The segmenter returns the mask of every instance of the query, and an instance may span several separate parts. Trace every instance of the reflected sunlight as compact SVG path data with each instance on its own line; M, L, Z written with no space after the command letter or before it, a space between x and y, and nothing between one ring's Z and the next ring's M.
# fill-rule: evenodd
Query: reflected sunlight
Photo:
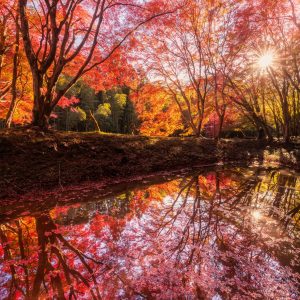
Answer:
M260 211L256 210L255 210L251 212L252 217L256 220L258 220L262 218L262 215Z

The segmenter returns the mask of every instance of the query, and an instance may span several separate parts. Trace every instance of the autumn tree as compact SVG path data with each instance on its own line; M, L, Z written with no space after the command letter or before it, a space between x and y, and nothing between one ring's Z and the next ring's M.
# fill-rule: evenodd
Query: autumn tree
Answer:
M0 3L1 20L0 21L0 71L0 119L2 119L5 126L9 128L13 122L16 123L23 123L30 119L30 114L31 94L28 88L31 80L23 49L20 42L20 33L18 23L19 19L19 15L17 7L17 1L6 1Z
M182 120L182 116L172 98L166 89L160 85L141 81L139 85L131 91L131 96L138 115L141 122L140 133L145 135L156 136L165 136L176 135L176 133L192 133L188 125Z
M176 104L185 124L188 124L194 135L198 136L213 122L218 128L214 134L221 136L223 124L227 117L225 111L237 112L231 109L234 105L239 110L236 116L227 116L231 119L243 117L246 122L250 122L257 131L263 130L265 136L272 140L274 134L282 136L287 143L292 135L298 135L299 61L299 35L297 14L299 7L295 1L275 1L268 6L264 0L251 1L196 1L191 1L175 14L159 21L156 26L140 37L143 42L141 56L139 57L141 69L148 73L148 79L165 89ZM272 63L266 67L264 60L271 57Z
M289 5L289 1L275 1L269 6L265 6L265 1L256 1L253 7L261 8L252 11L249 17L242 24L248 27L248 36L245 42L245 46L241 52L239 58L239 68L227 76L230 87L233 92L230 98L247 118L255 125L257 129L261 128L270 141L272 139L275 131L278 138L282 136L285 142L289 142L291 135L298 135L299 105L299 80L299 57L298 53L299 45L299 33L296 26L294 17L291 17L298 8L295 5L292 11Z
M158 24L155 31L148 37L148 43L145 50L149 68L153 72L153 76L164 86L167 88L170 94L177 105L183 117L193 131L196 136L200 136L206 105L207 97L209 89L209 66L207 58L205 55L207 51L207 42L209 31L209 21L207 18L207 11L204 7L204 0L200 3L195 3L198 1L190 1L189 5L172 17L166 24L162 23ZM179 18L180 24L175 23Z
M10 11L7 9L5 5L1 4L0 9L1 14L0 21L0 75L1 83L0 96L1 100L9 91L11 86L11 81L6 79L5 76L5 72L7 65L6 59L12 47L13 43L12 39L11 38L12 35L11 28L12 23Z
M131 34L143 25L156 18L171 12L173 8L165 4L158 6L158 2L152 1L142 4L138 1L109 1L105 0L89 1L82 1L72 0L68 1L52 0L35 1L19 0L20 25L26 54L30 66L33 79L33 90L34 96L33 119L32 124L42 127L47 128L52 110L56 106L60 99L77 80L90 71L102 65L123 43ZM64 89L57 92L55 88L59 77L64 73L70 73L72 79Z
M184 121L191 129L194 135L200 136L214 109L218 115L218 136L220 137L228 104L232 102L226 91L229 85L228 76L234 72L238 66L239 52L243 49L249 27L240 27L241 6L233 1L224 1L212 2L204 0L200 1L189 1L187 5L167 20L161 20L157 25L154 30L150 31L148 36L143 38L143 44L147 41L141 60L145 70L149 70L151 80L157 82L165 88L176 103Z
M11 125L14 113L16 108L18 95L17 94L17 82L19 77L21 76L20 72L20 32L18 24L19 20L19 14L17 9L15 14L13 14L13 8L7 12L13 16L14 27L15 29L15 34L13 56L13 69L12 74L11 91L11 95L12 95L9 108L6 117L5 124L8 129Z

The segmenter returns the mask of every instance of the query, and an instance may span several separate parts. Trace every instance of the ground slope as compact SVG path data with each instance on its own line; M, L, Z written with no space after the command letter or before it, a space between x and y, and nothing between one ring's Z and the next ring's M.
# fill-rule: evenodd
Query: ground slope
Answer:
M80 183L87 181L107 180L111 178L127 178L138 175L147 175L157 172L201 165L208 165L223 161L249 162L254 159L261 162L265 157L265 150L269 148L269 154L280 149L279 159L287 164L291 163L296 167L298 163L295 147L291 146L285 151L280 143L269 145L265 142L252 140L223 140L218 142L212 139L188 138L166 138L135 136L113 135L93 133L62 133L56 132L44 133L34 130L19 129L0 131L0 198L4 198L12 194L22 194L35 189L43 189ZM293 149L293 158L283 158L282 153L289 153Z

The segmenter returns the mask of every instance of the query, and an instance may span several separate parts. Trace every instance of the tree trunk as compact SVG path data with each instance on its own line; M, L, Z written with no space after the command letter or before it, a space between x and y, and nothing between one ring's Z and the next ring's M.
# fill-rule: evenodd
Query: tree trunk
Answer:
M53 223L49 221L50 217L46 214L43 214L35 219L39 250L38 255L38 265L35 276L31 293L31 299L38 299L39 297L41 286L44 280L45 275L47 270L47 265L49 265L49 259L47 249L47 244L54 243L53 235L47 236L45 234L50 232L56 228Z
M16 19L16 33L15 50L13 60L13 75L11 91L12 97L10 105L8 112L6 116L5 125L9 129L13 120L13 116L17 105L17 81L18 77L19 57L19 47L20 35L18 23L19 17L18 13L17 12Z
M219 117L219 124L218 133L216 138L218 141L221 137L221 135L223 127L224 120L225 114L221 114Z
M284 129L283 135L284 141L286 143L290 143L290 131L289 124L286 124L285 122L284 126L283 130Z
M284 95L283 108L282 107L283 113L283 118L284 122L283 133L284 142L287 143L291 142L290 141L291 131L291 116L290 116L288 104L287 97L288 96Z
M16 104L16 100L12 99L12 101L11 101L9 109L6 116L5 123L5 127L7 128L11 128L11 126L13 119L14 113L17 105Z
M98 132L101 133L101 130L99 124L91 110L89 110L91 118L93 121Z
M201 117L199 117L198 124L194 124L193 120L191 118L191 126L193 129L196 137L201 137L201 133L203 118Z
M33 114L32 125L35 126L39 127L44 130L48 130L49 128L49 122L52 109L48 103L43 103L43 100L36 101L35 99L34 103ZM41 96L42 98L44 97L42 96ZM38 106L37 104L38 102Z
M273 141L273 137L267 125L263 124L263 128L265 133L267 137L269 142L272 142Z
M271 142L273 141L273 137L271 133L267 124L258 116L254 113L252 113L252 117L255 123L258 130L259 132L259 128L262 128L264 132L266 137L267 137L269 142Z

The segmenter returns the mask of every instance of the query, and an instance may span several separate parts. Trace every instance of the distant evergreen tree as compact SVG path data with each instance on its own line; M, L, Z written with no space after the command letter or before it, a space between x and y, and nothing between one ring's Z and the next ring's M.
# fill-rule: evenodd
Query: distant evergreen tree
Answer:
M66 95L67 98L75 97L80 100L80 101L76 107L66 108L56 107L54 113L55 118L53 118L51 122L52 126L59 130L91 131L95 130L95 123L91 117L92 113L100 127L101 131L107 132L128 134L137 133L140 123L132 101L130 99L130 88L125 86L123 87L116 87L110 90L97 92L82 80L80 80L70 89ZM65 75L60 78L57 86L57 90L63 89L72 78L69 76Z
M136 111L132 102L130 99L127 99L126 105L124 109L123 117L121 123L121 133L128 134L138 133L138 127L140 126L140 122L137 115Z

